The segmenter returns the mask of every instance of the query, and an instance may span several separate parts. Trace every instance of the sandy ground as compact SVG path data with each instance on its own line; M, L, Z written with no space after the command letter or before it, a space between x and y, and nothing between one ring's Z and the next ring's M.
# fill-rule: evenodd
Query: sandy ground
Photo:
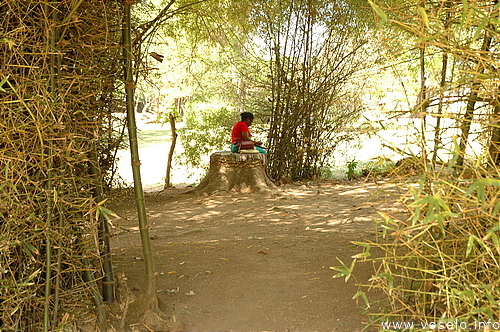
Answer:
M186 331L360 331L370 318L363 314L364 303L352 299L358 288L357 284L367 284L373 270L371 263L358 263L353 277L346 283L343 278L331 278L336 272L329 267L340 265L338 259L350 264L353 255L362 252L361 246L352 245L352 241L376 240L376 225L372 220L379 217L377 210L394 215L403 212L397 201L403 190L393 185L362 182L326 182L281 186L279 194L266 196L225 193L209 196L185 194L186 189L173 189L148 195L146 204L157 274L157 290L162 310L177 317L184 325ZM112 219L115 234L112 239L113 259L117 273L124 273L129 287L137 297L144 289L144 266L134 199L123 198L113 202L109 207L120 216ZM368 295L371 301L381 297L376 291L368 291ZM377 331L376 326L366 331Z

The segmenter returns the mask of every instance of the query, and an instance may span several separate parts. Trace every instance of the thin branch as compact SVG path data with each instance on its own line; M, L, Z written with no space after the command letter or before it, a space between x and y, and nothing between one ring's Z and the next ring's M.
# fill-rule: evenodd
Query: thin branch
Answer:
M133 45L142 44L143 40L147 38L146 34L150 35L149 34L151 30L155 31L159 25L175 15L180 13L186 9L190 7L206 1L208 0L202 0L185 5L178 8L174 10L169 13L170 8L174 4L176 0L171 0L159 13L154 19L143 24L138 28L142 30L134 39Z

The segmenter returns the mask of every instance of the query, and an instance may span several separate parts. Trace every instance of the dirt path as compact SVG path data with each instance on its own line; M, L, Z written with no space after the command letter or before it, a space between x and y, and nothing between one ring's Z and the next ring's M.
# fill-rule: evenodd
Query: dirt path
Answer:
M398 188L390 185L378 186L372 183L324 183L322 184L281 187L280 195L265 197L254 195L223 194L211 196L197 196L185 194L179 189L149 196L146 201L156 266L158 295L163 305L163 310L173 313L185 324L187 331L359 331L368 318L352 298L357 291L356 282L366 283L372 272L371 264L359 264L355 274L357 280L331 279L336 272L328 267L339 265L337 258L347 263L351 262L351 256L362 250L350 242L376 238L373 218L378 218L377 210L392 214L400 212L401 208L395 205ZM144 288L143 276L144 270L134 200L126 199L112 204L110 208L121 217L113 220L116 230L122 230L112 241L116 271L125 273L129 287L138 295Z

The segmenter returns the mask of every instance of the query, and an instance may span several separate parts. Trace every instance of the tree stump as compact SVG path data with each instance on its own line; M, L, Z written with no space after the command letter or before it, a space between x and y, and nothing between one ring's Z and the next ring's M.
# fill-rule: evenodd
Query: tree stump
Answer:
M260 153L251 154L244 153L216 152L210 156L210 167L206 176L194 190L196 192L206 193L210 194L217 191L223 191L230 192L232 191L246 193L258 192L273 193L278 189L265 172L266 156Z

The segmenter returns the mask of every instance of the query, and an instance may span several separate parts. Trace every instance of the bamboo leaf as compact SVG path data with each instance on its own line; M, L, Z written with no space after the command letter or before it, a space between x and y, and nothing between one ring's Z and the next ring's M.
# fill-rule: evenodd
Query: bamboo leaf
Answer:
M25 283L27 283L35 278L41 271L40 269L36 270L25 280Z
M34 254L38 255L39 253L38 249L36 248L31 244L27 242L23 242L22 245L24 252L30 256L31 257L33 257L33 253Z
M107 220L109 223L110 221L110 216L115 217L117 217L116 213L100 205L99 204L96 208L96 217L98 220L99 216L101 216Z
M468 257L472 251L472 250L474 246L474 236L472 235L470 235L468 241L466 251L466 257Z
M34 285L34 283L32 282L22 282L24 283L19 283L15 285L18 287L25 287Z
M351 256L353 258L363 258L370 257L371 255L370 251L371 247L370 244L366 243L359 242L355 241L351 241L351 243L364 247L364 249L363 253L361 253Z
M422 18L423 21L425 26L428 28L430 27L429 24L429 20L426 12L424 8L422 7L418 7L418 12Z
M3 39L0 39L0 44L3 43L8 45L9 50L12 50L14 48L15 44L15 42L13 40L5 38L1 38Z
M397 224L392 217L383 212L379 211L377 211L378 214L382 216L383 220L382 221L374 220L382 227L383 233L383 234L384 239L386 235L388 230L390 231L394 231Z
M345 282L347 282L351 276L355 266L356 260L357 259L354 259L349 267L341 260L338 257L337 259L340 263L343 266L338 266L330 267L330 269L335 270L340 272L333 276L333 278L345 277Z
M481 313L485 313L489 315L487 316L492 316L491 306L487 306L487 307L478 308L471 311L473 312L470 313L476 314Z
M486 195L485 186L489 185L492 186L500 186L500 180L496 179L479 179L469 186L468 190L465 192L464 196L467 197L473 193L474 191L478 191L476 197L478 202L483 206L486 200ZM494 210L497 210L496 206Z
M394 279L391 272L390 271L388 272L379 274L374 277L375 278L387 279L387 289L389 293L390 294L391 294L394 287Z
M484 17L481 22L478 26L472 40L474 41L478 39L482 31L489 22L489 18L488 17Z
M381 19L381 25L385 25L386 24L388 19L387 16L387 15L381 8L371 1L368 1L368 2L372 8Z
M493 233L497 231L500 231L500 223L498 224L489 230L488 233Z
M462 11L461 24L460 24L462 27L467 26L470 20L471 15L472 11L469 6L468 0L463 0L463 7Z
M479 237L473 236L475 237L475 241L481 246L488 251L489 251L489 249L487 245L485 244L483 240L478 238Z
M492 212L492 216L495 217L497 216L498 212L500 209L500 202L496 204Z
M353 297L352 299L358 299L356 298L361 297L363 300L367 308L371 308L370 303L366 294L362 291L358 291Z
M480 206L484 205L486 199L485 192L485 188L483 183L480 183L483 185L478 186L477 191L477 196L478 202L482 205Z
M445 231L444 222L443 218L438 218L438 223L442 236L445 237Z
M8 80L10 75L9 75L3 79L0 83L0 92L5 92L6 94L7 90L4 89L3 86L7 81Z
M500 240L498 236L494 233L488 233L487 237L490 238L491 238L492 241L494 246L498 253L500 253Z
M467 191L465 192L464 197L468 197L472 192L474 192L478 185L478 181L475 182L471 185L469 187Z

